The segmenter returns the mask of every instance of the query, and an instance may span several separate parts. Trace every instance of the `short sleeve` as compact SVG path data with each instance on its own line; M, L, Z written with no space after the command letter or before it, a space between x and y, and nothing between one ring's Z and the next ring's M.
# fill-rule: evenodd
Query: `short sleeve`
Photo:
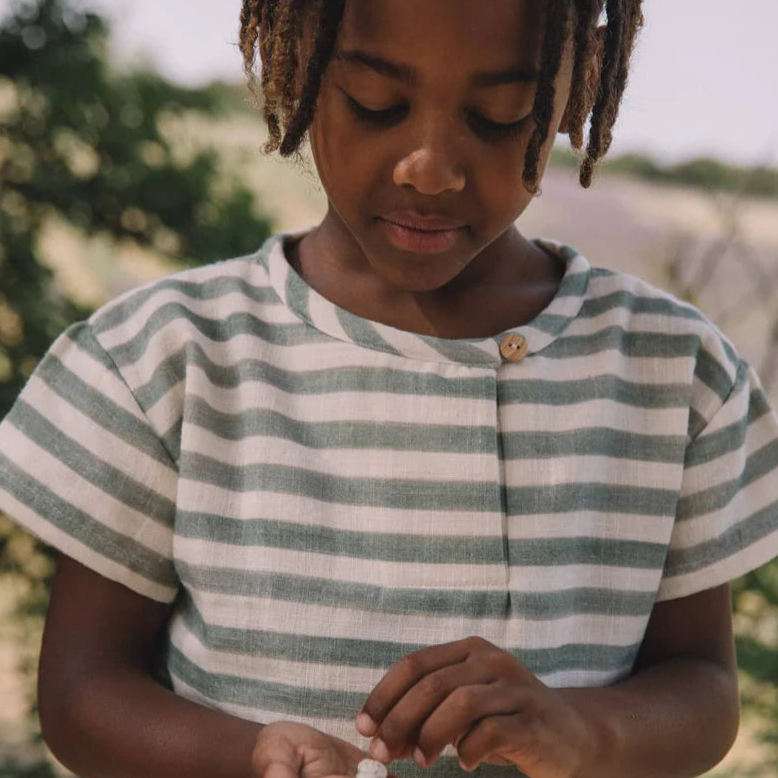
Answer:
M732 580L778 556L778 418L770 406L756 373L746 362L740 362L732 388L725 400L703 428L687 446L683 476L675 523L658 598L664 600L687 596Z
M104 576L156 601L172 602L179 587L172 560L177 469L110 356L99 343L87 321L74 325L59 337L38 366L0 426L0 508L41 540Z

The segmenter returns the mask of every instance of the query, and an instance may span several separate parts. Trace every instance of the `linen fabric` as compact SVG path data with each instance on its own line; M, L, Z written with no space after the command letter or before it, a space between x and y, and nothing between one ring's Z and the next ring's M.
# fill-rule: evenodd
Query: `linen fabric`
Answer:
M366 747L353 722L368 693L396 659L419 648L478 635L509 651L550 686L605 686L629 675L655 602L690 595L738 576L778 555L778 422L754 373L723 335L695 309L631 276L591 267L583 255L551 241L537 242L566 268L557 296L535 320L492 337L454 341L404 332L351 314L310 289L284 258L285 235L278 235L255 254L180 273L125 294L62 334L42 361L0 427L0 508L60 552L154 600L174 603L165 665L174 691L193 700L259 722L298 720ZM510 333L526 338L529 354L519 362L503 361L498 344ZM408 761L392 766L399 775L443 775L459 768L446 757L424 772ZM516 776L515 769L494 767L481 772Z

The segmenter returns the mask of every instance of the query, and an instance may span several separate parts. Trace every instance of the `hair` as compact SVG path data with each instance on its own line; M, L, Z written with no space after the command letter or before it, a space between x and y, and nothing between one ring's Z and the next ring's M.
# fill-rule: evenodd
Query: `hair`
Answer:
M541 148L547 139L553 111L556 79L567 39L572 35L574 60L568 115L571 144L580 154L579 181L584 188L590 187L596 163L607 153L612 141L612 132L626 85L630 61L637 34L643 23L641 0L544 0L544 26L541 61L533 112L535 128L527 146L522 183L532 193L538 192L538 167ZM313 119L322 78L334 52L346 0L242 0L239 40L250 90L261 106L270 133L265 152L279 151L283 157L297 152ZM298 55L305 16L314 13L312 52L301 84L297 83L299 66ZM592 83L588 65L599 44L599 23L604 10L606 18L599 83ZM261 97L257 93L254 68L258 50L261 61ZM584 151L584 125L591 109L591 120L588 140Z

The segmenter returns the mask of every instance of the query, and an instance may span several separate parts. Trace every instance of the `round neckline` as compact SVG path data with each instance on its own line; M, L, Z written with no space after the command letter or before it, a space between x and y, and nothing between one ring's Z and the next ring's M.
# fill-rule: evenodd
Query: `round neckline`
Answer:
M585 257L569 246L548 239L533 239L536 245L564 263L564 274L555 295L545 309L529 322L486 337L455 339L442 338L403 330L359 316L333 303L310 286L289 263L284 250L287 241L300 239L307 233L308 229L276 234L266 240L256 257L266 270L274 290L284 305L300 320L330 337L369 349L412 359L477 367L496 367L507 362L500 353L500 343L506 336L518 334L528 342L527 357L546 348L558 338L579 312L587 289L591 269Z

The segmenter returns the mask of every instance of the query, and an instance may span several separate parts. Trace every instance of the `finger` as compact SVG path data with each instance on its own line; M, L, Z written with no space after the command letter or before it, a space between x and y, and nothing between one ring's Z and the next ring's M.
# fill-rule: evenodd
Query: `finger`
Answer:
M441 706L447 708L447 699L459 689L490 680L491 670L487 663L472 663L460 662L424 676L400 699L384 718L371 745L371 752L383 761L411 756L418 741L418 735L432 715L437 719L439 728L444 725L445 717L438 716L437 712ZM473 720L469 720L463 729L455 730L451 738L470 728ZM445 729L447 734L451 727L447 725Z
M471 730L459 743L457 749L461 766L468 771L473 771L481 762L490 762L498 764L504 763L504 759L494 753L501 751L519 752L528 745L527 727L522 727L520 721L524 718L516 714L491 716L480 721ZM526 757L531 758L529 752Z
M357 719L356 727L361 734L369 738L374 735L388 713L407 692L414 685L423 677L445 667L463 662L475 647L475 641L479 641L478 645L482 646L487 643L479 638L468 638L463 640L425 648L404 656L391 667L369 695Z
M253 774L259 778L298 778L302 765L302 758L295 744L283 736L275 734L264 737L261 731L256 746L252 755L252 766Z
M455 689L432 713L423 724L418 734L416 745L418 752L414 751L414 760L422 766L429 767L436 761L447 744L452 743L456 745L466 737L479 721L490 716L511 714L520 709L526 693L523 689L514 687L501 687L495 683L466 685Z
M289 763L281 761L268 762L263 771L256 774L262 778L299 778L299 770L294 770Z

